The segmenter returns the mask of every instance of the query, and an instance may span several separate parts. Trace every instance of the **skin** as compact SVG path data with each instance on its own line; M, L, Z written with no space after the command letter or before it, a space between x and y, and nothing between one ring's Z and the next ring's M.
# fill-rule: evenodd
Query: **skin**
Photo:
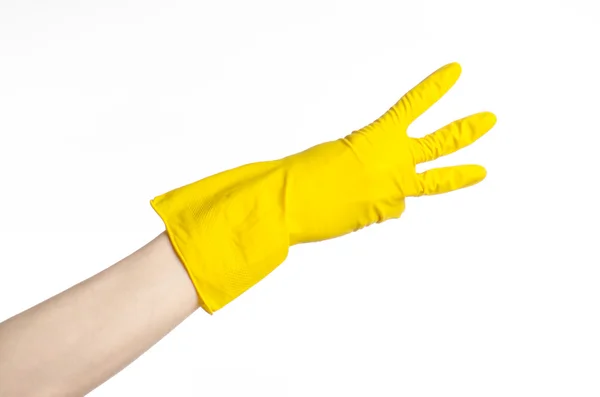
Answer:
M162 233L142 248L96 275L35 306L0 323L0 397L55 396L80 396L86 394L113 376L150 348L198 308L198 297L185 269L174 252L166 234Z

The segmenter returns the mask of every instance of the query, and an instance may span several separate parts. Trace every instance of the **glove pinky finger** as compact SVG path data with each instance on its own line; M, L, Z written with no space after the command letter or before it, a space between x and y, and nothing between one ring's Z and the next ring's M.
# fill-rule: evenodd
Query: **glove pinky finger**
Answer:
M431 169L417 175L418 188L415 196L441 194L468 187L476 184L483 180L486 176L486 172L485 168L479 165L461 165L456 166Z

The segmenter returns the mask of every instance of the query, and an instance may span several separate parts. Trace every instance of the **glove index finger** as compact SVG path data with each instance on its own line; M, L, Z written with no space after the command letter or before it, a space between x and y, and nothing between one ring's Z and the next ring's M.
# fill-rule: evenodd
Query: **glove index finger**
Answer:
M445 65L431 74L413 88L400 99L392 108L407 125L411 123L415 120L441 98L457 81L461 73L461 66L456 62Z

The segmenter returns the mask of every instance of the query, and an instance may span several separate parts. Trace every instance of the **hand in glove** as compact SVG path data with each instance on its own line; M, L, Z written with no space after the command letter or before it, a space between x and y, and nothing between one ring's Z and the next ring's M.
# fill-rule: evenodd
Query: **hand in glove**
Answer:
M304 151L281 159L249 164L210 176L157 197L150 202L164 222L172 244L196 287L202 307L210 313L220 309L267 275L285 259L290 245L334 238L401 215L405 208L405 197L443 193L473 185L484 179L487 171L480 165L463 165L429 170L423 173L416 173L416 165L451 153L472 143L492 128L497 119L489 112L479 113L456 121L418 140L407 135L408 126L447 92L459 77L462 68L455 63L440 68L410 91L382 116L367 126L337 140L320 144Z

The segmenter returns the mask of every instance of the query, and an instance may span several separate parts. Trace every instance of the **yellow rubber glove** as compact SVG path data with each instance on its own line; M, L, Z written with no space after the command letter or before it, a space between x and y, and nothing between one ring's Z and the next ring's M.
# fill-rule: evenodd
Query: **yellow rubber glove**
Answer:
M479 164L433 169L418 175L416 165L451 153L474 142L495 125L496 117L488 112L476 114L454 122L420 139L410 138L407 134L407 127L451 88L462 71L456 62L441 68L417 85L381 117L369 125L338 140L324 143L283 159L249 164L211 176L157 197L150 203L164 222L172 244L197 290L201 307L211 313L223 307L262 279L284 261L291 245L334 238L385 220L399 217L405 208L404 197L437 194L470 186L484 179L486 172Z

